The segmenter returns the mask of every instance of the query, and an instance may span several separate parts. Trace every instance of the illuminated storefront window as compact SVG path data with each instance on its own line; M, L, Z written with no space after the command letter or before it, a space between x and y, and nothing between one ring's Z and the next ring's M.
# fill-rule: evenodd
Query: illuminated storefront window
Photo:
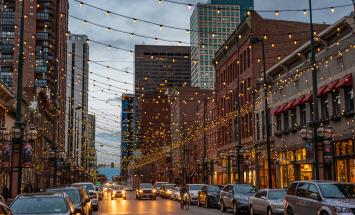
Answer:
M341 141L334 143L335 160L336 170L336 180L340 182L350 182L355 183L355 172L354 145L353 140L348 140L344 141Z
M301 176L301 180L312 180L312 165L310 164L301 164L300 166Z

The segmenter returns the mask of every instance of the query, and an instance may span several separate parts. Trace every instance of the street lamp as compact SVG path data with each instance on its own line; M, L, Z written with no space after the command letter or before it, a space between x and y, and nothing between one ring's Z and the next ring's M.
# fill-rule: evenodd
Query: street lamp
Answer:
M253 37L249 39L251 44L261 43L262 52L263 66L263 73L264 101L264 106L266 134L267 157L268 171L268 188L272 188L272 179L271 162L271 158L270 139L270 130L269 125L270 127L269 118L269 111L267 97L267 89L266 70L265 51L264 40L260 38L256 37Z

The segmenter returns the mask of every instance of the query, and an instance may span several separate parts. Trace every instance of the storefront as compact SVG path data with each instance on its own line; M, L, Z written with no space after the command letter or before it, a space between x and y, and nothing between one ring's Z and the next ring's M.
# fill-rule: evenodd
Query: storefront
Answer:
M349 140L345 140L336 142L334 144L334 158L335 164L336 180L340 182L350 182L355 183L355 167L354 140L350 139Z

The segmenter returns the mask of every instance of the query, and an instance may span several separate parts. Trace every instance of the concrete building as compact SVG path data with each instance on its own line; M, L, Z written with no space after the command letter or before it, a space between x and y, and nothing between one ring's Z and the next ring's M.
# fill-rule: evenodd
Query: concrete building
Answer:
M326 140L320 140L318 144L318 156L320 179L327 179L355 183L354 140L354 88L353 77L355 73L355 46L355 26L354 17L345 17L316 35L316 45L315 43L318 86L318 102L320 126L330 126L335 132L334 137L330 142ZM284 187L294 180L313 180L313 167L315 159L311 140L303 140L300 134L300 129L311 124L313 115L312 106L312 92L311 72L309 59L310 53L310 42L307 42L278 63L268 69L267 74L272 81L268 97L272 118L272 162L273 174L276 179L274 186L279 187ZM265 157L264 138L262 134L264 123L256 123L256 144L262 143L256 150L257 163ZM258 120L264 110L263 105L257 103L255 116ZM319 130L319 136L323 133Z
M220 145L218 149L219 154L228 154L232 150L236 150L237 143L243 146L243 155L241 167L242 180L246 183L250 183L257 184L257 179L261 186L266 186L265 163L258 164L259 171L256 170L256 166L252 165L251 161L256 156L252 146L255 142L254 122L255 124L254 111L254 106L259 101L255 99L254 91L257 81L262 73L262 53L261 44L252 44L252 38L257 37L264 40L266 52L266 68L269 68L284 58L291 52L307 41L310 35L295 33L310 28L307 23L289 21L265 19L254 12L243 21L217 52L215 57L216 75L216 81L215 85L217 117L227 122L218 126L218 141ZM217 173L217 180L219 184L223 184L227 182L234 181L237 177L237 171L236 162L232 159L228 159L231 165L227 164L233 171L226 168L221 172ZM234 112L235 116L240 108L240 130L237 126L237 118L231 116ZM319 32L320 29L324 29L327 25L315 25L315 31ZM238 110L236 104L240 105ZM264 119L261 115L259 119ZM231 154L235 155L236 159L236 152ZM225 158L223 162L227 162Z
M215 77L215 70L212 61L214 58L214 54L244 18L248 10L252 10L254 5L253 0L210 0L206 3L198 3L190 19L190 28L191 58L191 82L193 87L199 87L205 89L214 89Z
M84 165L84 153L83 149L87 146L88 124L88 90L89 66L88 62L89 56L89 47L87 41L88 39L86 35L80 35L70 34L67 41L67 51L68 49L67 62L68 62L66 80L67 80L66 99L66 137L65 148L66 158L70 160L72 165L78 168Z
M128 170L129 160L129 156L133 156L133 152L135 148L134 141L134 134L135 130L134 121L134 101L135 103L134 95L128 94L123 94L122 97L122 103L121 108L122 106L121 119L121 165L120 163L121 168L120 175L126 180L128 180L129 176Z

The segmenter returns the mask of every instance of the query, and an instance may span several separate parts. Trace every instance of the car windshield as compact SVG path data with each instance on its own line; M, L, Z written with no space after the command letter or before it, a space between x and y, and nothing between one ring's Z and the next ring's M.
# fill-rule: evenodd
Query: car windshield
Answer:
M190 185L189 184L189 189L192 190L201 190L202 185L194 184Z
M164 185L165 189L174 189L175 185L173 184L166 184L168 185Z
M89 183L84 183L86 184L73 184L73 187L83 187L85 190L90 191L88 190L93 190L94 192L95 188L94 185Z
M64 190L66 189L61 190L57 189L56 190L52 190L52 191L57 192L63 192L67 194L72 202L73 203L75 204L80 203L81 199L80 195L79 190L73 189Z
M142 188L152 188L153 187L152 184L148 183L141 183L140 186Z
M284 199L286 194L286 190L270 190L268 194L268 199L273 200L275 200Z
M180 187L175 187L175 191L180 191Z
M120 186L116 186L118 185L114 186L111 188L114 190L121 190L123 188Z
M208 185L207 189L209 193L210 192L220 192L220 188L218 186Z
M26 197L24 198L20 198L14 201L12 205L11 204L11 208L14 214L63 214L68 212L68 208L64 199L65 198L47 197Z
M322 194L325 198L343 199L347 198L354 199L355 197L355 184L319 184L320 190Z
M245 184L236 184L238 185L234 185L234 188L236 193L245 194L255 192L255 187L252 186L247 184L243 185Z

